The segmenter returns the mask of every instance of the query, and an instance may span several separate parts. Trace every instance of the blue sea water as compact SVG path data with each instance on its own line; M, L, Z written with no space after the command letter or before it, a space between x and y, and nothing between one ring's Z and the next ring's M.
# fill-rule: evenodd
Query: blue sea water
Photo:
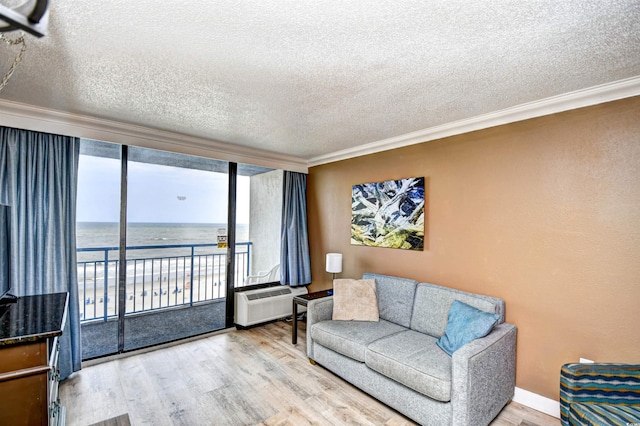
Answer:
M127 247L136 246L154 246L194 244L216 244L219 229L226 229L226 224L194 224L172 223L129 223L127 229ZM102 247L117 247L119 243L119 224L111 222L77 222L76 227L76 241L78 249ZM248 242L248 224L237 224L236 242ZM102 255L98 252L85 253L81 251L78 255L79 260L87 260ZM140 257L149 253L139 250L132 250L128 253L128 257ZM117 256L117 252L110 252L110 258ZM184 252L186 249L175 249L174 251Z

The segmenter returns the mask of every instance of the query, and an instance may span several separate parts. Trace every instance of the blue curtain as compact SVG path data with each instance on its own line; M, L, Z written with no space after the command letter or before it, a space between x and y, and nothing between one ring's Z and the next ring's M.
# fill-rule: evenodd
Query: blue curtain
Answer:
M63 292L69 292L69 309L63 335L60 341L60 372L62 380L81 368L81 345L77 279L76 240L75 235L77 176L80 140L75 138L9 128L0 127L0 201L12 206L12 232L15 238L13 246L12 293L18 296Z
M311 284L311 273L307 221L306 188L307 174L285 171L283 181L283 202L281 236L281 273L280 282L285 285L296 286Z

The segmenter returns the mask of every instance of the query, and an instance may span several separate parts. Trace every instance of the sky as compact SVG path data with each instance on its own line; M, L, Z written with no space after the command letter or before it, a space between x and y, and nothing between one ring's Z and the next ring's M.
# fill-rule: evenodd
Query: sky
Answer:
M227 191L228 179L227 174L134 162L128 164L128 206L127 217L129 222L184 223L227 223ZM120 188L120 160L85 155L81 155L78 173L77 222L119 222ZM237 223L249 224L249 177L238 175L237 196Z

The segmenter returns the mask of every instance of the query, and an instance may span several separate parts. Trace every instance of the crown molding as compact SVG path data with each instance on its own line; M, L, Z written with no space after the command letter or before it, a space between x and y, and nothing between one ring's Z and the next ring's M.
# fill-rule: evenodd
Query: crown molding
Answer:
M0 99L0 125L4 126L57 134L155 149L228 161L304 173L308 173L308 167L305 159L206 139L165 131L77 114L68 113Z
M640 95L640 76L629 78L536 101L458 121L417 131L402 135L312 158L308 162L309 167L399 148L493 127L566 111L595 105Z
M63 112L0 99L0 125L130 145L273 168L306 173L310 167L412 145L497 126L640 95L640 76L622 80L568 93L478 116L370 143L305 160L305 159L217 141L82 115Z

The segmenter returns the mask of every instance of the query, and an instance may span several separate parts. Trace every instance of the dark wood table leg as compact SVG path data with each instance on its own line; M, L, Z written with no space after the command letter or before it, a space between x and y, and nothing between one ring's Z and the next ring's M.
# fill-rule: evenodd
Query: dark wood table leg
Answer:
M297 341L297 330L298 332L297 326L298 328L297 319L297 304L295 300L293 300L292 303L292 344L296 345Z

